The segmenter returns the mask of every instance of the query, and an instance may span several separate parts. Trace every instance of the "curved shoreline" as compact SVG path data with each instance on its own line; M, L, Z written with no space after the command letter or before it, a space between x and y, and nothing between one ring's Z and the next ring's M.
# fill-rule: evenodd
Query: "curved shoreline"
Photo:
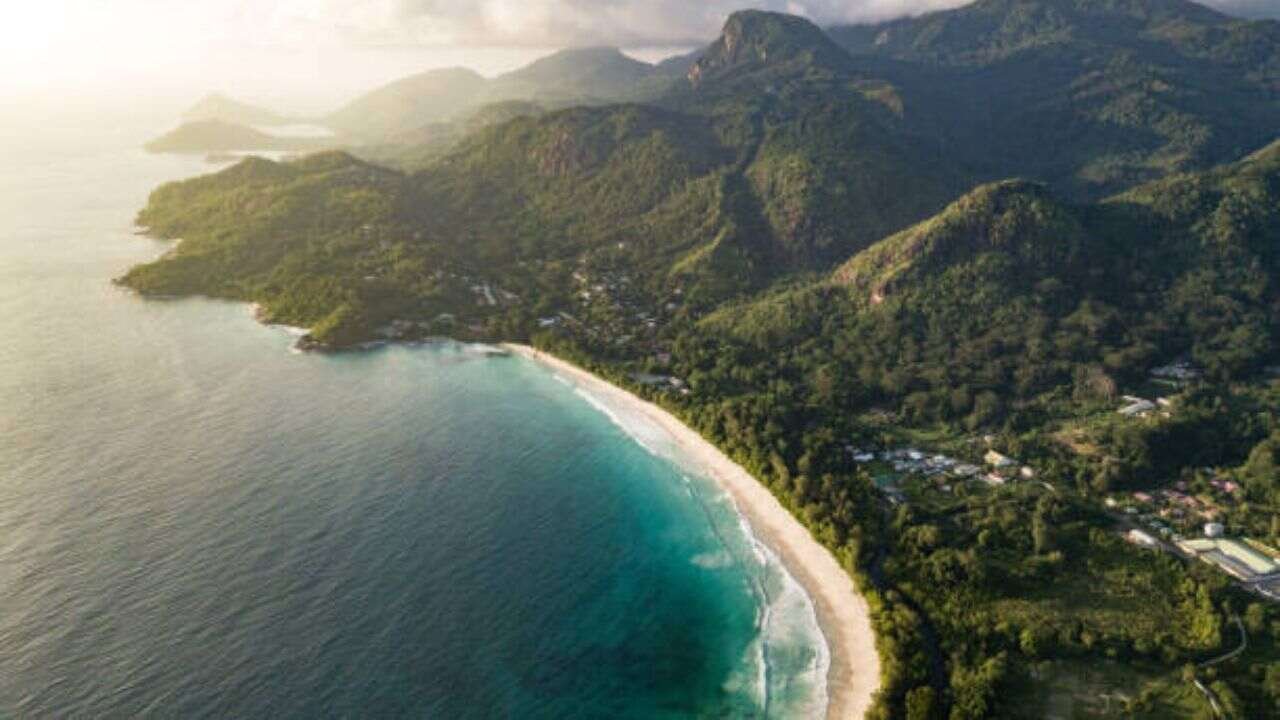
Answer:
M832 719L863 718L879 685L879 663L868 605L835 557L810 534L763 485L696 432L665 410L566 361L525 345L503 344L509 351L568 376L588 389L629 408L664 430L681 450L697 462L720 487L729 494L760 540L773 550L810 597L830 653L827 683L828 702L826 717Z

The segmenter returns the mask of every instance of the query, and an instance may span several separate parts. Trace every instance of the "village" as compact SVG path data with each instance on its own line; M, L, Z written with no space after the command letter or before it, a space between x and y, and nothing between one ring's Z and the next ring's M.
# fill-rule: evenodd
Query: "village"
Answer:
M890 449L877 451L847 445L845 449L855 463L866 467L872 474L877 487L891 504L898 505L906 504L909 499L904 483L908 479L917 478L929 481L931 489L946 494L953 494L957 484L975 482L994 488L1018 481L1033 481L1037 475L1035 469L993 449L988 449L979 462L970 462L943 454L931 453L915 448Z
M1205 562L1232 577L1248 590L1274 601L1280 602L1280 551L1257 539L1228 537L1226 525L1221 520L1230 508L1241 501L1242 489L1234 482L1220 477L1207 481L1208 490L1196 492L1183 480L1170 489L1109 496L1103 503L1129 529L1125 537L1131 544L1143 548L1165 551L1185 559ZM1206 482L1196 483L1203 488Z
M1162 393L1166 391L1180 392L1188 384L1198 380L1202 373L1187 360L1181 360L1150 370L1150 389ZM1123 403L1121 408L1117 410L1119 415L1129 418L1148 418L1158 413L1162 417L1169 417L1176 403L1176 396L1159 394L1152 399L1135 395L1126 395L1121 398Z
M1215 478L1206 482L1210 491L1194 493L1187 482L1179 482L1171 489L1110 495L1103 504L1124 531L1124 538L1136 547L1167 552L1185 560L1205 562L1233 578L1247 590L1272 601L1280 602L1280 551L1255 538L1228 538L1224 524L1218 521L1241 494L1241 488L1230 480ZM915 448L872 450L849 445L845 448L853 462L870 470L876 486L891 506L899 506L927 499L923 493L954 494L959 484L974 483L979 487L996 488L1020 481L1034 481L1037 476L1035 469L990 448L979 462L968 462L943 454L931 453ZM1054 489L1046 483L1039 483L1049 491Z

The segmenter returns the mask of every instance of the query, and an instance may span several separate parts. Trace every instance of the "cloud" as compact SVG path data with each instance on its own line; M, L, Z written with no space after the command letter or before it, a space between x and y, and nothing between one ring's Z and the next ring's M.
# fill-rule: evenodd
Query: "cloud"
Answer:
M715 37L728 14L747 7L802 15L821 25L882 20L963 6L968 0L240 0L237 10L245 33L267 42L324 37L362 44L389 44L519 46L541 47L604 44L628 47L694 45ZM1253 17L1280 17L1280 3L1275 0L1211 0L1207 3L1237 15Z
M360 43L376 44L409 43L434 45L553 46L605 44L632 47L701 44L715 37L729 14L748 7L803 15L820 24L876 20L960 6L969 0L345 0L277 0L273 2L245 1L241 6L240 18L248 33L265 41L270 35L284 40L324 33Z

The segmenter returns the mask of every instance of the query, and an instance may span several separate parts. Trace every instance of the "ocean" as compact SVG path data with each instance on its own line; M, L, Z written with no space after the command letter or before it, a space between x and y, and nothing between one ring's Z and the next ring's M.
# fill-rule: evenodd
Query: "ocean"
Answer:
M258 325L245 305L205 300L144 301L111 285L110 279L167 248L135 233L131 219L157 184L215 170L201 159L146 155L139 146L165 127L88 117L95 122L45 123L0 137L0 532L0 717L751 718L820 716L825 705L826 650L807 597L742 522L730 500L669 445L552 372L520 358L489 358L477 348L453 342L330 356L293 353L288 330Z

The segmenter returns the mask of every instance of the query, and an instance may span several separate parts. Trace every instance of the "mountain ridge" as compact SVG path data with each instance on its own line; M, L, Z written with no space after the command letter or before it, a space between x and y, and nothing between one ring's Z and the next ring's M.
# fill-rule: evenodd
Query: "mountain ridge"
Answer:
M879 24L836 27L830 31L865 73L882 77L902 94L909 118L921 124L922 132L942 137L984 181L1013 176L1035 177L1078 200L1093 200L1170 173L1201 169L1236 159L1272 140L1266 129L1280 125L1280 23L1239 20L1185 0L984 0L967 6Z

